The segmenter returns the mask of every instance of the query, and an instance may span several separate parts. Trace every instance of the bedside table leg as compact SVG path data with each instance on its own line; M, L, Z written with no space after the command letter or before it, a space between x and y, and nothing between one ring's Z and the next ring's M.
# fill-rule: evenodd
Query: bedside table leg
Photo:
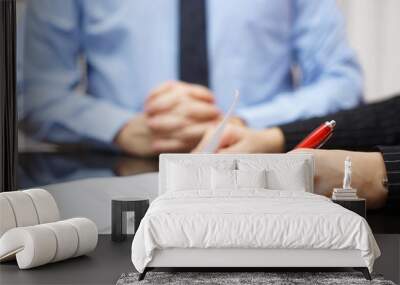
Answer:
M112 216L111 220L112 232L112 241L114 241L119 242L124 240L122 218L122 204L115 201L112 201Z

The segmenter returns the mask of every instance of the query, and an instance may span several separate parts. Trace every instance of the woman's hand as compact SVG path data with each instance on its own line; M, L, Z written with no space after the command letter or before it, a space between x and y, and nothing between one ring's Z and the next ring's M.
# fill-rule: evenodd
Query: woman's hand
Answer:
M293 152L305 152L314 154L315 166L314 189L315 193L324 195L330 197L332 193L333 188L341 188L344 174L344 162L347 156L351 157L352 163L352 187L357 189L357 196L367 199L367 208L371 209L380 208L386 203L387 191L383 184L383 180L386 176L386 170L383 159L381 154L377 152L355 152L339 150L325 150L301 149Z
M263 130L256 130L234 123L229 123L226 127L220 139L220 142L218 146L217 153L263 153L282 152L284 149L284 139L283 134L279 128L275 128ZM210 140L216 130L216 126L208 130L193 152L200 152Z

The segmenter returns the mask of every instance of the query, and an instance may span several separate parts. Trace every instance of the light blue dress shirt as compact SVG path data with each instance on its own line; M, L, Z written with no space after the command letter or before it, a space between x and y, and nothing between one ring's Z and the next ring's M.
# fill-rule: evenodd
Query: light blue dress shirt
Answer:
M142 111L144 102L150 91L161 83L178 77L179 40L178 29L178 0L31 0L27 9L24 70L25 98L24 103L26 120L37 138L58 142L73 142L90 141L109 145L118 131L132 116ZM327 113L354 106L360 101L363 85L361 72L353 52L346 42L343 19L334 0L251 0L207 0L208 44L210 87L216 98L216 103L225 112L232 101L234 89L240 90L241 96L237 112L251 127L260 128ZM297 71L297 84L293 78L293 70ZM87 68L82 69L82 57Z

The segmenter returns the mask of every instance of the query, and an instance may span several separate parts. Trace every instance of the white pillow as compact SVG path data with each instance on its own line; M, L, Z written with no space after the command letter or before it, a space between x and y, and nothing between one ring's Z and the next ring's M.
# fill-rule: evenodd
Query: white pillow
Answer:
M198 161L186 158L187 159L179 159L172 161L168 161L165 168L166 176L166 192L174 191L197 190L211 190L211 168L220 169L235 169L236 164L236 160L220 160L212 161L206 159Z
M243 188L267 188L267 172L264 168L263 170L236 170L236 175L237 187L238 189Z
M213 168L211 171L211 178L212 184L211 186L213 190L228 190L232 191L234 190L238 190L242 188L267 188L267 181L266 170L237 170L221 169L217 169Z
M236 170L226 169L218 169L212 168L211 173L211 179L212 183L211 188L214 190L236 190Z
M197 166L188 166L181 164L173 163L169 163L168 168L167 187L167 191L183 191L192 190L209 189L211 188L210 177L210 172L211 168L206 166L205 167Z
M248 159L238 160L238 169L241 170L253 171L266 169L267 183L267 188L273 190L305 191L307 191L310 183L307 178L309 171L306 161L302 160L282 158L280 159L269 160L255 159Z
M303 162L299 162L293 164L289 171L283 171L283 169L270 169L267 173L268 187L269 189L278 190L301 191L305 192L306 190L305 188L307 184L306 167L307 165Z

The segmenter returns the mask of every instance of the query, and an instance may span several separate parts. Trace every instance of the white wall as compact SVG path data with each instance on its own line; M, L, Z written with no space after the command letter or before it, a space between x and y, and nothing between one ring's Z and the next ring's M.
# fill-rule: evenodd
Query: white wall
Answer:
M367 101L371 101L378 100L396 93L400 93L400 0L337 0L343 10L347 23L347 31L350 44L356 51L363 68L365 77L365 96Z

